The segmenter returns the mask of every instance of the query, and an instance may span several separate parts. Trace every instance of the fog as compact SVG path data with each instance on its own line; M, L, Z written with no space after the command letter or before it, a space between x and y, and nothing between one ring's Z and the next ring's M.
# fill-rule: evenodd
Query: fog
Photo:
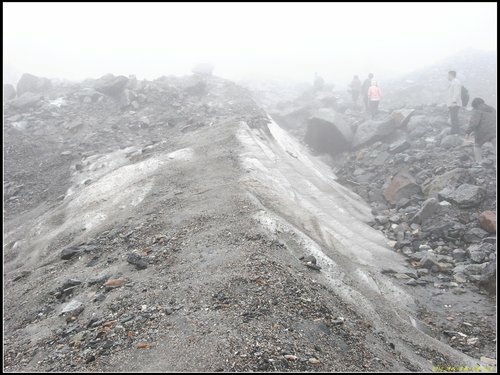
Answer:
M42 76L75 80L98 77L108 73L130 75L150 79L169 74L189 74L192 66L199 62L212 62L215 66L214 74L231 79L269 79L299 81L311 81L315 71L329 81L344 85L355 73L363 77L371 70L379 77L390 77L423 67L465 49L496 50L496 3L329 3L232 3L103 3L8 3L4 5L4 77L8 80L24 72Z

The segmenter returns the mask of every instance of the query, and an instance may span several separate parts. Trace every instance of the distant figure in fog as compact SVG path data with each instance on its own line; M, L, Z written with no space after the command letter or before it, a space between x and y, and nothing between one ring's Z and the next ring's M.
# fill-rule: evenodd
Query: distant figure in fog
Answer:
M450 82L447 95L447 106L449 110L451 123L451 134L458 134L459 130L459 123L458 114L459 110L462 105L461 93L462 89L462 85L460 81L456 77L456 71L448 71L448 79Z
M496 152L496 110L492 107L486 104L482 98L475 98L471 104L473 110L469 125L466 131L467 135L470 135L473 131L475 136L474 151L475 161L479 164L482 160L482 151L481 147L487 142L491 142Z
M369 105L372 118L374 118L378 111L379 102L380 102L382 95L381 96L381 91L378 85L377 81L373 80L371 83L371 85L368 90Z
M365 106L366 111L369 112L370 108L369 106L368 91L371 85L372 80L374 76L373 73L369 73L368 77L363 83L362 87L363 99Z
M315 91L319 91L323 90L325 83L324 79L323 78L319 76L317 72L315 72L314 81L314 82L313 86Z
M362 87L362 83L357 75L355 75L352 81L349 86L350 86L352 98L354 105L357 106L358 99L361 92Z

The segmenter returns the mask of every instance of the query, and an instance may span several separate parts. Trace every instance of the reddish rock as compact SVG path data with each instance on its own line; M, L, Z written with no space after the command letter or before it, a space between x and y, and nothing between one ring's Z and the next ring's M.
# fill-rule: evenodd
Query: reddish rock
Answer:
M485 211L480 215L479 219L481 227L485 230L490 233L496 233L496 212L490 211Z
M393 177L389 184L385 189L383 193L384 198L391 204L396 204L400 199L405 198L409 199L413 195L421 193L421 188L416 182L414 178L407 172L400 172Z
M117 288L121 286L125 283L125 279L121 278L117 279L111 279L104 283L104 287L109 288L107 289Z

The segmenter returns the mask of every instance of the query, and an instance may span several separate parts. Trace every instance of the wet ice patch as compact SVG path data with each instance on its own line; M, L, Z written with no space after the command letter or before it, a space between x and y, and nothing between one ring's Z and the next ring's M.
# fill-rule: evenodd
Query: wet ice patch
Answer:
M58 108L66 104L65 98L61 97L54 100L49 101L49 105L52 106L58 107Z
M191 159L193 155L193 150L190 148L184 148L179 150L172 152L167 155L169 159L173 159L178 160L187 161Z
M38 251L30 251L29 248L44 249L56 236L80 233L90 235L91 231L99 230L101 226L126 215L141 204L153 187L155 178L160 173L161 169L171 163L183 162L192 159L194 155L193 150L189 148L180 149L170 153L163 153L150 157L145 160L131 164L127 156L135 148L128 148L103 155L96 155L87 159L86 165L80 173L76 173L73 179L74 185L69 189L62 205L36 219L32 226L32 230L24 236L29 240L23 250L36 258ZM73 241L78 241L78 234ZM82 182L89 180L88 184Z
M357 265L381 270L389 265L403 273L405 269L404 259L389 249L383 234L366 224L372 217L370 208L359 196L336 182L332 170L319 159L311 156L308 151L275 123L271 121L268 132L258 129L252 129L244 123L240 123L237 136L243 147L240 156L241 163L247 171L241 178L241 182L259 201L268 211L273 212L284 218L316 241L321 242L329 252L327 256L342 256ZM291 156L290 152L297 156Z

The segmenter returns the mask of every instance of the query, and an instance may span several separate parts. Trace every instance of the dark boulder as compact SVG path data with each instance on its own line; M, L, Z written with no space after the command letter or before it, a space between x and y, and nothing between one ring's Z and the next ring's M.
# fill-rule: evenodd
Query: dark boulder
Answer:
M342 116L342 115L330 109L319 109L309 119L304 141L317 152L322 153L328 153L334 155L349 150L353 134L351 129Z
M104 76L97 80L94 84L94 89L97 91L109 96L119 99L122 93L127 85L128 81L129 81L127 77L123 76L116 76L109 74Z

